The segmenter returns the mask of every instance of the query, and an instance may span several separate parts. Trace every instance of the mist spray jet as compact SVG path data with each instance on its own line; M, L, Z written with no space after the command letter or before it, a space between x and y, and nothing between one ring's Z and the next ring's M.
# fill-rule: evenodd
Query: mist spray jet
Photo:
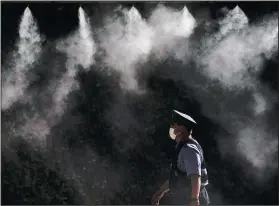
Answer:
M85 13L81 6L78 11L79 15L79 33L80 37L79 44L78 46L81 53L80 56L78 53L78 63L82 65L84 69L88 69L94 62L94 55L96 52L96 45L93 39L91 30L92 30L89 23Z
M220 38L227 35L228 34L233 31L237 32L247 26L249 21L247 17L243 11L239 6L236 6L234 9L229 11L226 15L224 19L219 22L220 27L219 38Z
M42 40L38 30L37 24L28 6L23 13L19 27L19 39L17 43L17 51L14 52L13 58L14 64L13 68L8 69L7 72L3 72L2 106L2 110L6 110L13 104L19 100L23 100L25 91L29 84L27 76L27 72L32 68L35 62L39 57L41 50L41 46Z
M64 100L68 95L71 91L78 88L78 83L75 78L76 74L78 70L78 65L80 65L87 70L94 62L94 55L96 52L96 46L91 33L91 28L87 20L84 10L80 7L78 10L79 23L79 27L77 32L73 35L69 37L64 41L59 41L57 48L66 54L68 58L66 63L67 71L62 77L59 81L57 90L55 92L53 97L54 103L54 108L55 114L59 116L64 113L65 107Z

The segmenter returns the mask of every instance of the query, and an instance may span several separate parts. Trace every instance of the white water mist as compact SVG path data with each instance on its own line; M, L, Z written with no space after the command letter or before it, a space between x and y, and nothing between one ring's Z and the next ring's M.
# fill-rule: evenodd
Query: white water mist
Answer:
M180 11L160 5L152 12L152 13L148 20L149 24L153 29L155 34L152 40L152 51L154 55L157 59L162 60L166 58L175 54L177 50L181 43L184 44L186 43L186 39L192 34L194 29L196 26L196 21L192 15L188 10L186 6Z
M111 16L106 19L104 28L99 33L100 46L105 52L105 56L103 60L106 66L117 71L122 75L121 86L124 90L135 92L139 92L137 77L137 73L138 69L144 69L144 64L146 64L151 54L157 60L162 60L170 56L175 54L175 50L179 44L188 38L192 34L196 24L195 20L186 7L185 7L180 11L160 5L153 11L147 20L143 19L137 9L133 7L129 10L119 8L120 14L121 15Z
M80 7L78 12L79 20L79 28L77 32L73 35L69 37L64 41L64 40L58 43L57 49L61 51L66 53L68 60L67 58L66 66L67 70L66 72L59 81L55 91L54 92L53 99L54 107L52 108L56 117L56 115L60 116L64 112L65 108L65 104L64 100L70 92L78 88L78 83L75 78L79 68L77 67L82 66L83 69L88 70L94 63L94 56L96 52L97 48L92 36L92 30L88 21L88 19L83 9Z
M235 8L229 11L226 15L224 19L223 19L219 22L220 30L216 35L218 35L215 37L219 40L223 37L227 35L232 32L232 33L239 32L239 31L247 26L249 21L247 17L244 12L243 12L239 6L236 6Z
M242 10L238 6L236 8L228 12L226 16L218 22L220 27L219 31L203 36L195 42L187 42L174 48L180 54L175 56L182 64L176 64L176 68L165 68L162 74L167 78L171 78L178 81L183 81L187 87L191 88L195 91L193 94L202 107L202 113L217 124L218 124L230 134L231 138L223 137L223 134L215 134L219 144L220 153L224 155L229 154L234 156L245 169L247 162L257 168L248 174L253 177L260 183L266 178L265 171L269 168L271 173L276 172L277 162L270 161L274 155L274 151L278 148L277 144L269 144L276 139L274 131L269 130L267 124L267 116L277 100L275 94L268 89L266 85L262 85L258 78L261 73L265 59L270 59L276 54L278 47L278 19L276 15L272 15L263 19L259 22L248 24L248 19ZM271 148L263 151L258 148L264 145ZM189 60L195 60L195 65L193 67ZM196 43L200 46L193 47ZM190 51L193 55L188 55Z
M28 71L33 67L37 60L40 56L42 39L38 31L37 23L32 14L29 8L27 7L24 12L19 26L19 39L16 46L18 50L13 53L13 66L4 71L2 75L2 110L5 110L9 108L16 102L20 100L25 99L24 95L30 81L27 77Z
M257 77L262 68L263 59L260 54L270 59L278 47L278 19L271 17L258 24L248 25L248 19L242 11L238 8L229 12L228 16L219 22L220 31L202 42L203 53L195 58L197 64L199 68L195 71L186 64L182 65L182 70L171 68L167 71L168 77L177 80L183 79L186 85L195 89L195 96L201 105L204 114L232 134L232 139L224 144L222 136L218 136L221 153L229 152L237 158L241 156L255 168L256 177L260 179L266 168L271 168L270 172L275 170L277 162L270 161L278 148L274 134L266 128L266 113L271 106L270 104L273 94L265 92L260 85L255 86ZM175 56L183 61L191 48L180 46L186 43L196 24L186 7L181 11L166 8L158 6L147 21L142 18L138 11L134 8L122 11L122 16L109 19L105 24L104 31L99 33L100 46L106 53L104 60L105 65L123 74L122 87L132 92L138 90L138 84L136 78L136 71L139 65L145 66L148 62L148 57L153 53L159 63L179 49L179 55ZM65 40L59 40L57 49L67 54L66 73L56 82L52 81L48 88L52 92L53 104L46 104L42 106L40 111L34 111L33 117L23 117L27 121L18 131L22 136L31 137L43 143L51 129L67 110L66 100L71 91L78 88L78 83L75 78L80 66L87 71L94 62L94 56L97 50L97 46L93 40L90 27L84 11L80 8L79 13L79 30ZM13 78L16 83L3 79L3 100L6 93L6 99L1 109L7 109L22 96L28 82L25 73L35 61L40 51L40 35L36 33L37 29L29 9L28 8L23 17L20 36L18 57L14 68L7 72L16 71ZM111 169L107 169L108 162L95 157L90 148L76 154L68 155L66 164L60 168L78 178L79 188L83 188L92 179L92 174L97 170L100 175L93 177L99 192L99 187L105 188L103 191L113 196L114 191L120 191L123 183L122 174L129 170L125 168L118 173ZM124 126L120 127L121 133L138 138L137 134L130 134L137 130L141 130L142 126L128 107L132 101L119 97L107 110L110 115L110 122L118 124L120 119ZM88 205L92 203L96 198L103 195L96 192L92 196L91 190L87 188ZM137 142L130 139L120 144L127 146L123 150L135 147ZM82 159L87 176L75 167ZM114 182L113 190L109 190L111 186L107 181ZM188 49L184 51L184 56L181 48ZM225 145L230 145L228 150ZM191 49L191 52L199 53ZM131 129L127 131L127 125ZM70 122L75 122L73 118Z
M254 79L261 70L263 61L262 54L268 58L275 52L278 47L278 20L276 16L274 16L260 23L250 26L247 25L247 18L240 8L237 8L228 13L228 15L222 21L220 32L213 36L213 41L217 42L213 45L209 45L213 42L210 38L204 41L204 48L207 48L201 57L198 57L202 65L204 73L212 79L217 79L228 89L243 89L247 87L254 87ZM239 21L235 21L236 18Z
M94 62L94 55L96 51L96 47L91 35L91 29L84 12L80 7L79 12L79 26L78 30L72 35L65 40L60 40L57 49L63 52L67 55L66 67L66 71L60 79L50 81L51 83L47 88L53 94L52 99L52 104L47 104L42 106L41 110L35 110L33 115L26 117L26 122L17 129L17 133L32 140L36 144L41 146L45 146L47 137L50 133L50 129L58 122L61 116L65 113L67 106L65 101L67 97L73 89L78 89L78 83L75 78L78 71L78 67L81 66L87 71Z
M133 7L129 10L125 9L121 10L120 8L120 15L116 17L114 16L107 18L105 22L104 28L99 32L98 37L100 41L100 46L105 52L103 61L106 66L119 72L122 76L121 85L124 90L139 91L138 84L136 77L136 73L137 67L139 63L145 63L150 52L152 48L152 43L153 31L147 23L141 16L136 8Z
M224 154L228 152L236 158L240 155L257 168L253 174L258 180L262 180L263 175L259 175L269 167L271 174L277 163L269 161L278 147L277 144L269 144L277 138L274 134L266 129L265 114L275 101L270 92L264 92L263 85L259 84L258 77L263 67L264 57L268 59L272 57L278 47L278 19L276 15L272 16L252 25L247 25L247 16L238 8L229 12L227 16L218 23L221 25L219 32L210 38L203 41L204 52L199 56L196 59L198 65L207 79L207 83L197 73L193 76L190 76L195 79L192 82L186 75L185 84L196 89L195 95L201 104L203 113L215 122L232 134L232 139L226 143L231 145L229 151L222 140L222 136L219 137L220 151ZM266 147L265 151L258 149L262 147Z
M50 81L50 85L46 88L52 95L52 104L41 105L41 110L34 111L33 116L26 118L26 123L17 130L21 135L31 140L34 145L49 149L46 146L63 148L63 151L57 153L58 157L55 157L55 160L60 162L59 165L60 171L58 173L68 180L70 178L75 180L74 185L81 194L85 194L83 182L81 175L82 173L76 169L75 165L79 160L74 160L77 162L72 162L74 157L78 157L83 160L85 156L81 157L74 153L69 153L67 149L68 147L59 143L59 145L54 145L56 137L51 136L50 130L57 124L66 111L68 102L66 102L68 96L73 90L78 89L78 82L76 78L77 72L81 69L88 71L94 63L94 55L96 51L96 46L92 36L90 25L85 13L82 8L79 8L79 29L76 31L66 39L58 40L56 47L58 50L67 55L67 59L65 63L66 71L60 79ZM63 161L59 158L63 156ZM87 193L86 197L90 197ZM85 198L83 201L87 201Z

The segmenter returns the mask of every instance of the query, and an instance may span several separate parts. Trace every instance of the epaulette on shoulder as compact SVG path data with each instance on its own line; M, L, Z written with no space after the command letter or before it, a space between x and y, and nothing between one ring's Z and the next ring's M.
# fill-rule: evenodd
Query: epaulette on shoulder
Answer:
M191 143L188 143L183 146L184 147L193 149L197 152L200 153L200 152L196 145Z

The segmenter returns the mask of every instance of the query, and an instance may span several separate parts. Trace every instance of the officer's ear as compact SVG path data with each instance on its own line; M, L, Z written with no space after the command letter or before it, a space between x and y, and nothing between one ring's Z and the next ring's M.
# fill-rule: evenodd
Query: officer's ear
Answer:
M192 135L193 129L191 128L187 128L188 131L190 135Z

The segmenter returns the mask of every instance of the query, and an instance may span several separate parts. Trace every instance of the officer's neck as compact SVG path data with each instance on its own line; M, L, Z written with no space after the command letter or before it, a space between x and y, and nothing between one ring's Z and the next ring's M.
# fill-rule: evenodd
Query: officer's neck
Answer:
M191 134L188 136L184 137L180 139L176 139L177 144L178 143L182 141L185 141L193 139L192 135Z

